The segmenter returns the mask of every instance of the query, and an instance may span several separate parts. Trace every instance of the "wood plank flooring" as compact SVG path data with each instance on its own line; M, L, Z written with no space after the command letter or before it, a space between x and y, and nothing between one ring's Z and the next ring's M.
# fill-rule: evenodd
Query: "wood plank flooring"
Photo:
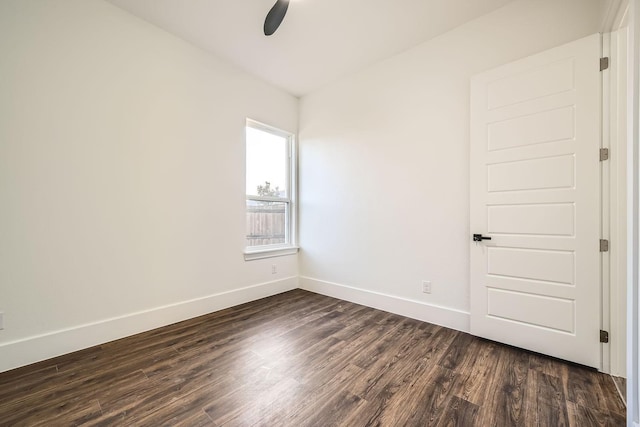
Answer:
M300 290L296 290L0 374L0 426L330 426L624 426L626 412L610 377L595 371L478 338L438 326Z

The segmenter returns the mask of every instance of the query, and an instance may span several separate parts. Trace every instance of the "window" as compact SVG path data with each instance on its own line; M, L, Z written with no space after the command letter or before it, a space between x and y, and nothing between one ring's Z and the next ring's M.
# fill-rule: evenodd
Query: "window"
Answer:
M247 120L246 131L246 244L245 259L252 259L291 254L296 252L295 241L295 216L293 179L295 172L294 138L292 134L273 128L251 120Z

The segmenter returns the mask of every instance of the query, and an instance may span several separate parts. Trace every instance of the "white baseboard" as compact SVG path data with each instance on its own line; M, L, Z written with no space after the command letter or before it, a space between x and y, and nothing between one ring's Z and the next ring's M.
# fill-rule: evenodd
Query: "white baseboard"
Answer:
M283 279L264 283L152 309L56 331L6 343L0 344L0 373L9 370L157 328L248 302L298 288L356 303L464 332L469 332L469 313L463 311L357 288L305 277L290 277Z
M468 312L386 294L306 277L300 277L300 288L306 290L389 312L453 329L469 333L470 327L470 316Z
M199 316L248 302L298 288L298 276L264 283L156 308L61 330L6 343L0 344L0 373L23 366L125 337Z

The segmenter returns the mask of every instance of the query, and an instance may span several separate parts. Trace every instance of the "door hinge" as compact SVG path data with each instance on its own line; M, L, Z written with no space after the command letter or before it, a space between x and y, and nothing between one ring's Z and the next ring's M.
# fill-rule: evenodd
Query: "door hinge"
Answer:
M609 58L607 57L602 57L604 58L600 58L600 71L603 71L609 68Z
M607 331L601 330L600 331L600 342L603 343L609 343L609 334Z
M600 151L600 161L605 161L609 159L609 149L607 148L601 148Z
M600 239L600 252L608 252L609 250L609 241L605 239Z

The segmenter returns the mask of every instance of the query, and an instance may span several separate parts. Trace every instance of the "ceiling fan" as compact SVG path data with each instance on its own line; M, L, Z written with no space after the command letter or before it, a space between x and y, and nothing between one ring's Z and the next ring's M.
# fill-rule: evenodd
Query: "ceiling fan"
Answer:
M271 8L266 17L264 24L264 34L268 36L272 35L278 28L283 20L288 8L289 0L277 0L273 7Z

